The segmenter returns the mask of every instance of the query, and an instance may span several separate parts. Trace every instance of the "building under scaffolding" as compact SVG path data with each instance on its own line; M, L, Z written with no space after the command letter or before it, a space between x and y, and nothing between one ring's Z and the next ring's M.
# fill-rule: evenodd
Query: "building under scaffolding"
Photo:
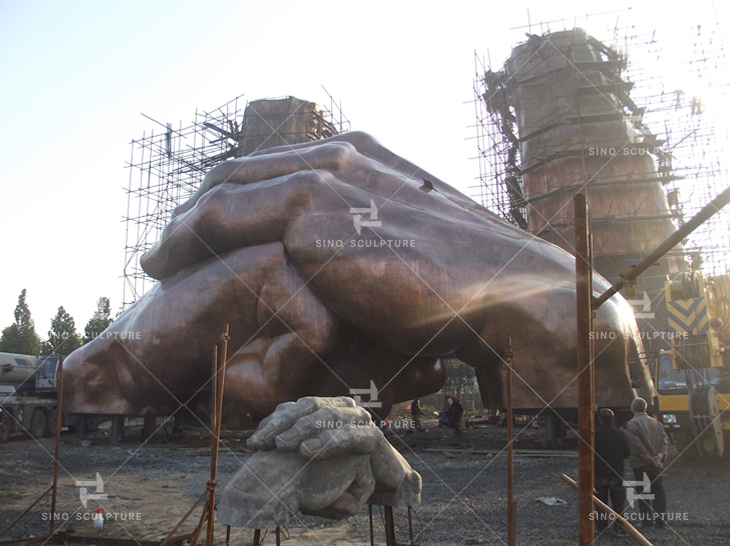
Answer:
M719 99L710 111L701 98L676 87L690 80L702 82L718 97L728 95L727 62L718 28L692 27L683 32L655 31L648 35L626 34L614 27L610 46L577 29L530 35L525 43L516 47L504 66L494 72L476 57L475 100L480 181L475 197L492 210L517 225L567 249L573 243L571 209L562 205L582 187L594 196L591 211L598 270L611 279L617 272L601 266L599 258L609 259L611 254L626 254L628 267L634 262L627 254L651 249L667 228L667 222L679 227L730 183L729 168L725 163L730 127L718 119ZM710 276L730 271L730 210L724 210L689 237L675 258L688 260L693 270L701 268ZM671 59L675 80L670 79L661 59ZM627 50L642 62L628 62Z
M248 155L256 150L323 139L349 130L349 123L331 97L329 109L292 97L259 100L245 103L240 96L211 111L196 112L191 123L184 125L181 121L177 127L156 122L162 129L152 131L131 142L131 156L127 166L130 171L129 185L126 191L128 199L126 215L123 219L126 225L123 300L123 308L127 308L148 291L156 281L148 276L140 267L139 260L158 240L174 209L189 199L195 192L206 173L215 165L228 159Z
M484 205L520 227L573 253L574 231L572 197L579 192L587 193L595 270L614 283L730 183L727 166L721 163L728 140L728 127L709 117L700 98L661 86L661 74L651 73L651 68L628 63L627 49L657 55L660 41L656 33L648 37L636 36L608 45L578 29L528 35L498 71L478 63L474 89L477 121L480 170L479 197ZM671 348L668 340L654 337L654 333L668 330L664 288L665 282L700 269L710 276L726 273L730 265L730 209L716 215L624 292L635 308L647 351ZM676 56L676 70L682 71L681 60L687 62L687 73L699 78L715 72L725 60L720 39L715 33L697 28L693 37L697 51Z

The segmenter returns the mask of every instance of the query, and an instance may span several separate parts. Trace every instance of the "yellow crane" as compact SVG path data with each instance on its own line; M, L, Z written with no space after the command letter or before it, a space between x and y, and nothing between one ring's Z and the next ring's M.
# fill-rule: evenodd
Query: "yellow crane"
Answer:
M665 293L668 316L668 328L672 349L661 351L654 361L653 375L657 394L655 404L660 420L677 443L680 453L695 454L702 456L722 456L725 450L724 431L730 431L730 332L730 274L707 278L701 272L692 272L666 284Z

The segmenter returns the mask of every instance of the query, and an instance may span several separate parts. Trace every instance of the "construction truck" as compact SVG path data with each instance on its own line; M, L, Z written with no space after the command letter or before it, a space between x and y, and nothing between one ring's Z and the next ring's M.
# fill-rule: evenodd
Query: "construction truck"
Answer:
M7 441L10 434L27 431L34 439L55 434L57 409L57 376L60 360L59 356L38 357L38 356L7 353L0 353L0 443Z
M13 433L28 433L32 437L37 439L56 434L56 426L58 398L58 374L61 356L38 356L8 353L0 353L0 443L6 442ZM94 431L106 417L100 416L75 416L64 413L62 420L62 427L69 427L69 430Z
M668 316L668 327L671 349L661 350L650 360L656 391L654 406L658 418L683 455L707 457L721 457L730 438L730 383L730 274L708 278L699 272L692 272L666 284L665 293Z

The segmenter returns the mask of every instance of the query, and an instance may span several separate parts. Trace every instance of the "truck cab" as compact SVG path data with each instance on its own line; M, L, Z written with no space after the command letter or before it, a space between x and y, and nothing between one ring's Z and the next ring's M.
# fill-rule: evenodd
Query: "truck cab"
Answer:
M0 353L0 443L8 440L10 434L28 432L35 439L54 434L57 411L57 377L60 360L59 356L42 357L10 353Z
M671 351L661 351L652 361L653 366L652 373L654 380L656 393L654 404L659 420L676 444L680 453L687 452L691 455L723 455L726 436L730 441L730 379L730 370L726 367L709 367L690 369L679 369L675 363L675 357Z
M35 393L48 393L56 395L57 393L57 375L60 358L59 356L49 356L40 358L35 378Z

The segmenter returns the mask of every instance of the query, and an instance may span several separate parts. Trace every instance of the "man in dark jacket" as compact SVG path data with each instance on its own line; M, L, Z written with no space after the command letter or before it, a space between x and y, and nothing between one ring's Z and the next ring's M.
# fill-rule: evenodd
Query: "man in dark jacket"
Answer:
M610 492L611 507L623 517L626 503L626 492L623 484L624 476L624 460L630 456L631 450L629 438L621 429L614 426L614 412L608 408L603 408L598 413L600 423L595 432L595 488L599 499L608 505ZM608 516L603 513L599 513L596 525L598 531L603 533L608 523Z
M411 404L411 413L413 422L415 427L417 431L423 431L423 429L420 420L420 415L422 415L422 411L420 407L420 402L418 399L414 399Z
M449 416L450 420L453 424L454 428L455 436L459 437L461 436L462 418L464 410L457 397L454 394L452 397L452 403L449 410Z
M628 464L633 470L635 482L640 482L636 487L636 494L639 504L641 520L644 527L661 527L665 526L666 497L662 482L663 466L668 454L668 439L663 427L657 420L646 414L647 404L643 398L637 398L632 402L631 409L634 416L628 423L627 427L632 449L632 454Z

